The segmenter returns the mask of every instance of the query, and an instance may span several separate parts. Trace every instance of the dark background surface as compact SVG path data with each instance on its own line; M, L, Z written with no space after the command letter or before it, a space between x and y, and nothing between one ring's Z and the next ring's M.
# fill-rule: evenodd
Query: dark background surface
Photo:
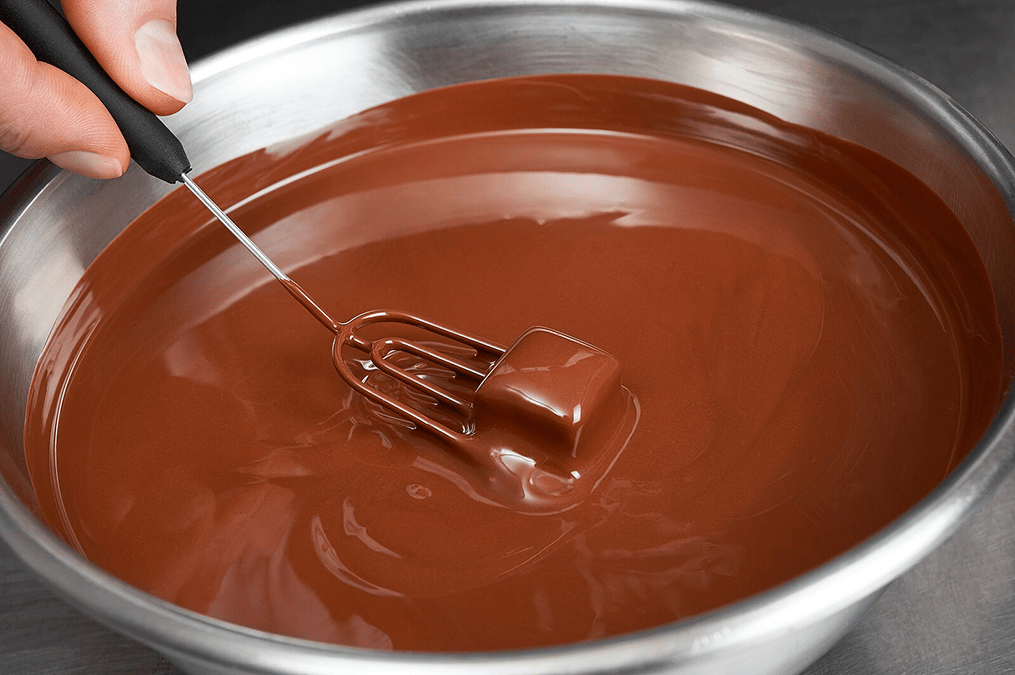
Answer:
M806 675L879 674L978 674L1015 673L1015 479L1008 479L991 501L941 549L889 587L848 636L808 671ZM1015 0L739 0L736 4L820 27L874 50L914 70L952 96L1011 149L1015 149ZM178 672L154 653L97 625L56 598L0 542L0 671L11 675L53 673L168 675ZM179 0L179 34L188 58L192 61L240 40L293 23L364 3L311 0ZM0 191L6 188L29 164L0 152Z

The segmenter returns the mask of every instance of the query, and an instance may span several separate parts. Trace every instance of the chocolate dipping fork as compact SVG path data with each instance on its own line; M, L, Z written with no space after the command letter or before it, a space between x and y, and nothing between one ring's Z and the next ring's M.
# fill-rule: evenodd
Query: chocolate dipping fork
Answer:
M104 71L61 14L47 0L0 0L0 20L19 36L39 60L59 68L86 85L107 108L124 136L133 160L149 174L170 184L183 183L251 254L333 335L333 364L340 375L357 392L407 420L415 428L427 431L480 465L505 470L504 444L519 439L567 456L577 457L579 440L594 435L588 421L601 422L610 438L625 436L619 427L631 427L632 397L621 385L619 361L600 349L559 332L538 326L525 331L509 348L405 312L386 310L367 311L344 323L333 320L308 293L263 252L188 175L192 167L181 141L152 113L126 94ZM377 369L454 412L462 422L460 429L453 429L419 408L381 391L354 374L344 353L349 348L366 354ZM360 337L365 327L378 324L398 324L410 326L475 352L473 363L432 347L429 342L393 337L370 340ZM475 383L472 396L461 395L437 386L391 361L395 354L407 354L440 367ZM563 485L580 477L578 470L556 472ZM476 439L495 429L496 441Z

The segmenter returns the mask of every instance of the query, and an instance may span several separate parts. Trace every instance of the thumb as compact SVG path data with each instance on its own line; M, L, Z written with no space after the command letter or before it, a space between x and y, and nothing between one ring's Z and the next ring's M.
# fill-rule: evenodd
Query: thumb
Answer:
M109 75L134 99L157 114L164 115L176 112L192 99L192 86L184 54L176 34L176 0L64 0L62 4L65 14L75 31Z

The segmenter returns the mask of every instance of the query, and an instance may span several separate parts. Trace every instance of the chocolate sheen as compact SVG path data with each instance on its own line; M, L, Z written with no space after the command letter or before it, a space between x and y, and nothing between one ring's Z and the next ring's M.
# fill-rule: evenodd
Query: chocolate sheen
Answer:
M598 348L538 347L536 361L549 366L588 356L590 371L528 373L534 363L521 350L477 399L476 426L536 446L545 456L503 455L504 462L546 462L562 475L591 468L576 500L534 512L488 496L484 467L454 460L444 444L354 393L331 367L331 335L183 191L173 192L136 220L86 271L39 364L27 412L26 453L44 519L95 564L156 596L210 616L279 634L376 649L459 651L524 648L599 639L679 620L756 594L822 564L875 533L931 491L975 445L998 407L1003 388L1000 335L987 274L959 221L925 185L883 157L710 93L666 83L611 76L573 75L489 81L423 93L364 112L292 147L269 149L216 168L196 180L338 321L378 307L404 309L506 345L533 326L548 326ZM617 366L638 418L618 450L602 455L575 440L618 411ZM546 410L518 412L510 397L545 387ZM526 437L541 426L556 438L548 445ZM378 375L361 361L364 379Z

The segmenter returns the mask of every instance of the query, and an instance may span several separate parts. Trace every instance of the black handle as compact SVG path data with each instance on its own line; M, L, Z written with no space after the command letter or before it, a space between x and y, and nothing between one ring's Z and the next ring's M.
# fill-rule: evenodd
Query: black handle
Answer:
M110 78L75 34L62 15L47 0L0 0L0 21L14 31L40 60L61 69L87 86L99 99L111 114L127 142L132 157L148 174L172 184L179 181L181 175L189 171L191 166L181 142L161 121L157 116L130 97Z

